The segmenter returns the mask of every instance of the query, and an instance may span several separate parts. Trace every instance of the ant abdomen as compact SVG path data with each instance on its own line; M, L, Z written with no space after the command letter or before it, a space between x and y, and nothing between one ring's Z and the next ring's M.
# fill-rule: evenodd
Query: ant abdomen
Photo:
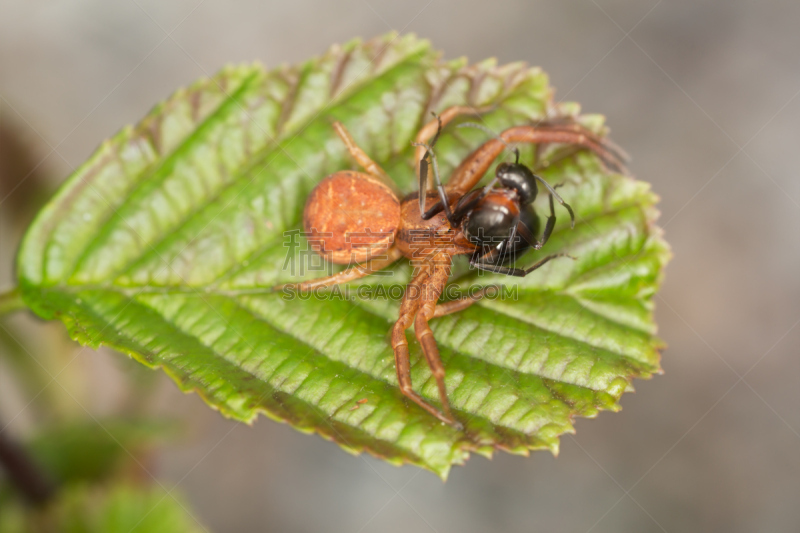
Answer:
M462 222L462 229L468 240L474 244L482 247L487 246L493 247L508 239L512 234L512 230L521 219L522 213L527 210L520 206L518 194L513 189L494 189L477 202Z
M510 264L517 260L531 248L531 244L524 240L519 233L514 233L513 242L509 241L507 234L505 240L492 243L487 243L476 250L475 256L484 256L484 261L494 265L503 265ZM520 213L519 222L524 225L528 229L530 233L534 235L538 234L540 227L539 217L536 215L532 206L528 205L523 207ZM495 253L490 253L494 249Z

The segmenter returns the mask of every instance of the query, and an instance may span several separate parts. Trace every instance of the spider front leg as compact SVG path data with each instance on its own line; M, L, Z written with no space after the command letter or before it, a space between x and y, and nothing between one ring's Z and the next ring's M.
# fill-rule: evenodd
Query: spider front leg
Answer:
M616 152L614 147L607 139L600 137L579 125L570 128L542 126L516 126L503 131L499 136L487 141L471 153L452 174L445 188L449 195L464 195L476 185L495 160L510 143L547 144L551 143L572 145L593 151L609 169L625 172L623 155Z
M422 285L431 273L424 267L408 284L400 307L399 316L391 331L391 343L394 354L396 371L399 388L403 394L431 414L445 422L450 423L448 419L434 407L428 403L413 390L410 372L410 359L408 345L405 332L412 324L421 302L418 296Z
M441 361L439 350L432 331L429 325L429 320L435 316L435 310L437 302L447 282L450 272L451 257L447 256L435 258L431 274L427 282L423 284L422 304L415 317L415 335L421 346L422 350L436 382L444 414L452 425L461 428L461 424L453 418L451 411L444 381L445 371Z
M425 296L434 277L437 281L441 278L441 274L432 273L432 267L428 265L423 265L418 273L408 285L400 307L399 317L391 332L391 343L395 358L396 371L399 387L403 394L431 414L443 422L459 427L459 423L452 418L442 382L440 389L440 396L443 400L444 413L428 402L413 390L410 372L410 361L408 345L405 332L413 323L419 322L421 331L425 330L427 323L427 318L419 319L421 308L425 302ZM415 326L415 332L422 345L423 352L436 377L438 373L437 384L443 379L443 370L438 355L438 349L435 353L429 350L431 337L418 333ZM438 371L433 368L438 362Z

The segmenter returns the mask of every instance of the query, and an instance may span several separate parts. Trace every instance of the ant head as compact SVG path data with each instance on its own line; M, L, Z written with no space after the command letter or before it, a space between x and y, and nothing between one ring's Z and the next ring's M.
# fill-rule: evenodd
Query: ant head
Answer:
M529 204L535 200L538 190L536 182L536 178L531 170L524 165L519 163L519 154L517 151L517 161L514 163L502 163L496 167L496 175L502 186L516 191L523 205Z

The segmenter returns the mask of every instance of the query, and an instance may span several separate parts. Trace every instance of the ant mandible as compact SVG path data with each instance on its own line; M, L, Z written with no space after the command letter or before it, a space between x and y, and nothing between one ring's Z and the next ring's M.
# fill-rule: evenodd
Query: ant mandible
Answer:
M355 142L342 124L336 121L333 126L355 160L366 172L340 171L329 175L312 190L304 209L304 227L313 248L329 261L338 264L360 263L332 276L278 287L304 291L345 283L374 273L407 256L415 268L400 305L399 316L391 330L391 341L399 386L402 393L438 419L459 428L461 424L452 416L444 380L445 373L429 320L465 309L483 296L484 291L461 299L437 304L449 277L453 256L469 254L472 267L513 276L525 276L555 258L567 255L563 253L549 255L525 269L505 266L513 256L531 248L539 250L547 241L555 225L554 198L567 209L574 227L574 213L549 184L520 162L518 149L515 162L498 164L494 178L485 187L475 187L495 160L510 143L568 144L591 150L611 170L624 171L624 154L611 143L578 124L554 124L514 126L488 140L463 160L445 185L441 183L433 147L445 125L461 114L476 112L471 108L454 105L419 130L415 143L420 190L401 199L392 180ZM409 350L405 332L413 324L418 342L437 383L442 410L436 408L413 390L410 374ZM534 238L540 225L531 205L538 193L537 181L548 190L550 211L541 239ZM432 162L435 191L428 191L428 159ZM460 125L486 129L479 125L469 123Z

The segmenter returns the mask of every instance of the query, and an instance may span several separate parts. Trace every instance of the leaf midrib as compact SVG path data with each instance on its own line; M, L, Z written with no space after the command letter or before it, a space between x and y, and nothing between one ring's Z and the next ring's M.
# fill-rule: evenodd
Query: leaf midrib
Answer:
M228 300L238 308L246 312L256 320L267 325L278 332L291 338L300 343L313 349L316 354L329 360L341 364L354 371L367 376L371 379L375 379L392 387L397 388L396 384L382 378L380 372L376 375L366 372L337 359L332 358L322 351L310 344L300 337L295 336L289 331L282 329L265 318L257 314L251 309L243 304L239 300L229 298ZM597 389L573 382L540 375L535 373L530 373L479 358L474 357L461 351L452 345L448 343L443 345L454 354L460 357L473 360L479 360L483 363L499 369L509 371L543 380L548 379L561 382L567 384L595 393L608 393L603 389ZM175 329L180 327L163 315L158 309L154 308L146 302L134 297L128 295L121 291L105 287L100 288L100 290L116 293L117 295L147 307L157 314L161 319L170 324ZM387 320L385 316L379 314L368 308L358 305L358 303L348 299L348 304L357 307L373 316L383 320ZM245 370L241 367L229 360L212 348L208 347L211 350L219 357L231 364L238 369ZM180 330L182 334L206 346L200 339L187 334ZM110 323L103 316L102 321L105 323ZM83 290L94 290L83 286ZM514 428L508 427L509 430L520 431ZM67 291L70 292L78 293L81 291ZM622 354L619 354L620 357L627 357ZM202 298L203 294L196 294ZM257 379L262 380L257 376L253 376ZM561 334L553 332L556 336ZM547 331L545 327L540 329ZM494 424L491 420L486 420ZM420 364L421 360L416 363Z
M194 285L183 289L179 286L173 285L133 291L137 287L147 287L146 285L124 284L115 283L119 276L109 283L83 284L70 283L52 285L65 288L72 287L94 289L98 288L124 291L126 295L149 294L167 294L200 293L233 297L243 295L263 293L268 293L272 287L257 287L223 290L208 290L233 277L241 271L250 267L245 265L255 256L268 253L275 249L275 244L281 237L277 234L259 247L252 250L247 256L231 265L229 269L219 273L214 280L202 285ZM582 218L578 224L578 228L602 217L613 217L621 212L640 208L634 203L617 205L613 210L598 212L587 218ZM578 277L583 277L590 273L629 258L634 259L639 257L644 249L649 238L649 234L644 238L642 246L633 253L623 256L616 256L613 262L594 265L587 270L580 273ZM581 241L570 242L573 245L582 245L604 236L595 231L595 235ZM473 281L476 275L469 273L459 278L450 282L468 282ZM568 233L567 228L563 226L556 229L552 234L551 238ZM532 287L519 287L526 292L541 292ZM646 232L647 227L643 226ZM298 227L293 229L303 229Z

